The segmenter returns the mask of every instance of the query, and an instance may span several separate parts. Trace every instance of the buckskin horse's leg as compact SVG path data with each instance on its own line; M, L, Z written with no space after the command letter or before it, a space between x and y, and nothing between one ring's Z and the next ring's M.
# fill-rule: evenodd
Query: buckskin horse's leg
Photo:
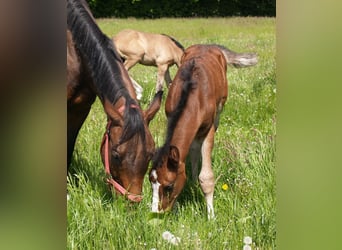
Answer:
M138 63L139 59L140 58L127 58L124 62L124 66L127 71L131 70L129 69L131 68ZM142 96L143 89L130 75L130 78L133 84L133 86L135 90L137 97L138 100L140 100Z
M163 83L166 70L167 72L168 66L167 64L163 64L161 65L157 65L158 69L157 77L156 92L158 92L163 89Z
M131 58L126 58L124 62L124 66L128 72L130 69L131 68L139 62L140 58L133 58L129 57Z
M200 184L203 192L204 193L207 205L208 219L213 219L214 217L213 198L215 182L214 175L212 168L211 159L211 155L214 143L214 139L215 129L213 125L203 142L201 150L202 160L202 168L199 177Z
M136 93L137 99L140 100L141 100L143 91L143 88L130 76L129 76L131 80Z

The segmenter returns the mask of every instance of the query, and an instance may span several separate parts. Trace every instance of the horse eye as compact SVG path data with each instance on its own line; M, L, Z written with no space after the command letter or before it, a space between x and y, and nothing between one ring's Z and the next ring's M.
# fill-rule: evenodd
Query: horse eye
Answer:
M120 157L119 153L115 150L112 150L112 156L115 160L120 161Z

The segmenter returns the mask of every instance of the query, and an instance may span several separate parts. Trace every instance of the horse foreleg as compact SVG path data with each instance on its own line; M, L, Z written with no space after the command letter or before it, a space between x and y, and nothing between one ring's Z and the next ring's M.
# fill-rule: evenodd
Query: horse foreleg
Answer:
M213 197L214 191L215 182L214 175L212 168L211 159L211 155L214 143L214 138L215 130L214 126L212 126L209 132L204 140L201 148L202 162L202 168L199 177L200 185L203 192L204 193L207 205L208 219L213 219L214 217Z
M141 100L142 94L143 92L143 88L130 76L129 76L131 80L137 96L138 101L139 100Z
M169 87L172 82L172 80L170 76L169 68L169 66L165 72L164 78L167 86L169 89Z
M67 105L67 163L68 169L71 162L72 155L74 150L75 143L78 133L89 113L92 105L95 101L96 95L84 87L79 93L74 94L74 98L69 98Z
M130 78L133 84L133 86L135 90L137 97L138 100L140 100L142 96L143 89L130 75ZM127 71L131 68L138 63L139 59L137 59L127 58L124 63L124 66Z
M124 66L128 72L134 65L136 65L139 61L139 57L138 59L130 58L126 58L126 60L124 62Z
M167 64L162 64L164 65L159 65L157 66L158 68L157 78L156 91L157 92L161 91L163 88L163 83L166 70L167 72L168 66Z
M89 113L91 106L89 106L82 109L74 109L70 107L68 107L67 120L67 167L69 170L69 167L74 149L76 139L78 135L80 129Z
M201 146L201 142L197 140L194 140L191 145L189 153L191 163L192 171L192 180L195 182L199 181L198 180L198 172L200 156Z

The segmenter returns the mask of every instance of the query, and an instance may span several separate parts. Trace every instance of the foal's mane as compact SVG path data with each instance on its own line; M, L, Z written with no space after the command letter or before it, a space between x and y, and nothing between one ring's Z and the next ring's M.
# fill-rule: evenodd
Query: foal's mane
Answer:
M190 61L186 62L182 68L180 68L180 79L182 82L182 88L180 97L177 105L173 112L169 115L168 120L166 138L164 145L158 149L153 159L152 158L153 164L153 168L161 167L163 156L168 154L171 145L171 141L174 131L181 116L187 103L189 95L194 88L196 88L196 81L192 78L193 72L195 68L195 59Z
M120 140L122 142L129 140L137 133L145 140L144 133L144 125L142 116L137 108L130 108L138 106L137 102L130 96L124 84L123 77L120 72L120 63L122 63L119 55L115 49L111 40L100 30L91 14L85 1L75 0L67 0L67 28L71 31L73 39L81 57L85 61L86 65L90 71L98 97L99 97L103 103L105 99L109 100L112 104L116 103L121 96L126 100L125 104L123 133Z
M162 35L167 37L173 41L177 47L179 47L184 53L185 49L182 44L172 37L166 34L162 34Z

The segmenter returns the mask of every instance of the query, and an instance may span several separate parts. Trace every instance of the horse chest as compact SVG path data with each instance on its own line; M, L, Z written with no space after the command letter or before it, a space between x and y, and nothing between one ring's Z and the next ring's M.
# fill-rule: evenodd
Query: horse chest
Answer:
M68 86L68 108L78 108L76 107L85 105L88 106L92 104L95 100L96 96L92 90L87 87L77 87L71 88L73 87Z

